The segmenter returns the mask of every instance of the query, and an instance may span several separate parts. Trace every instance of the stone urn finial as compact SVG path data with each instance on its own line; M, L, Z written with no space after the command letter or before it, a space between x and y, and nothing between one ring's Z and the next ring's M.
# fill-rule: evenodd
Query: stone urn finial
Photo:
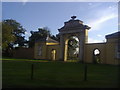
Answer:
M71 16L72 20L75 20L76 16Z

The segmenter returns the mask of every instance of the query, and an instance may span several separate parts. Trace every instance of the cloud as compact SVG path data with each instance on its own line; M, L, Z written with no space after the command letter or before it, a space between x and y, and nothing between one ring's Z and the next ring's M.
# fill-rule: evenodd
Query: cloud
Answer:
M91 2L87 4L90 6L89 9L93 9L98 7L103 3L95 3L94 5L94 2Z
M102 17L97 19L93 21L88 24L91 28L92 27L91 29L92 31L95 30L101 29L100 28L103 24L105 22L109 20L113 19L117 17L117 15L113 13L114 14L105 15L107 16L102 16Z
M99 34L96 36L101 37L103 36Z
M22 0L24 6L29 0Z
M88 22L88 24L91 28L91 30L89 31L99 30L104 24L106 22L109 20L114 19L118 17L117 8L116 6L110 6L108 7L103 10L98 10L98 12L96 12L96 14L97 18L93 19L92 20Z

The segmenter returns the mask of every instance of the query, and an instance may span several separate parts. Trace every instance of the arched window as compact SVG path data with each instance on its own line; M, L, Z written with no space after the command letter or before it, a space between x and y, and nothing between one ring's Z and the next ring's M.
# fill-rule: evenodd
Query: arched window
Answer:
M101 62L100 59L100 50L97 48L93 50L93 63L100 63Z
M95 49L94 51L94 55L96 55L100 54L100 50L99 49Z

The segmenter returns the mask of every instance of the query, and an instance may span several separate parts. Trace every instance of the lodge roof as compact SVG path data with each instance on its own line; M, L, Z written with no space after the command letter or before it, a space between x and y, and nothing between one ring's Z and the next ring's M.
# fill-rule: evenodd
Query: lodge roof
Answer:
M120 38L120 31L114 33L104 36L107 38L105 39L114 38Z
M41 38L35 41L36 42L40 42L53 43L59 43L59 42L53 39L48 36L44 38Z
M75 16L70 17L73 19L68 20L70 21L64 22L64 26L57 30L60 32L64 31L70 29L68 30L77 28L84 29L88 29L88 31L91 27L88 26L83 24L83 21L82 21L78 19L74 19L77 17Z
M48 36L46 39L46 42L49 43L59 43L59 42L53 39Z

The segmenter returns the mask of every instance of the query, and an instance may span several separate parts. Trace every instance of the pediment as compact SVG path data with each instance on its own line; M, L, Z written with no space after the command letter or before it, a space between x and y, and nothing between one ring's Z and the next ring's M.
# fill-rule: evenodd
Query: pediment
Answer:
M61 32L65 32L67 31L70 32L68 31L79 30L77 29L82 30L88 29L89 31L90 27L88 26L83 24L83 21L77 19L76 21L75 18L73 19L68 20L70 21L64 22L64 26L62 28L58 29L60 33Z

